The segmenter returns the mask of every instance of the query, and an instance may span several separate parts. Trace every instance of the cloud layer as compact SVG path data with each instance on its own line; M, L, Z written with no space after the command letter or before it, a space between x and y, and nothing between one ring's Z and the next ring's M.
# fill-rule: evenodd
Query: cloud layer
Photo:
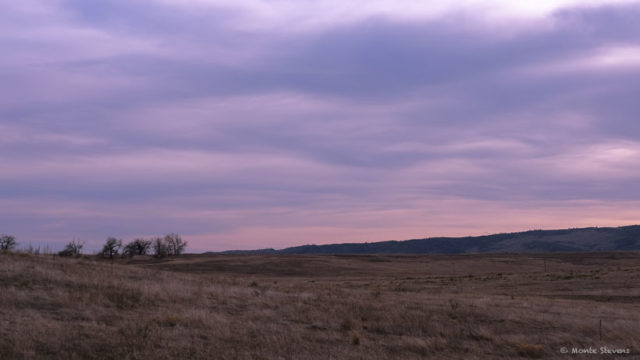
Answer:
M375 1L353 6L338 2L161 0L133 1L24 0L0 5L0 232L13 233L24 243L58 245L74 238L86 240L94 248L107 236L129 237L178 232L185 236L194 251L287 246L309 243L382 240L432 236L476 234L525 229L639 223L640 127L636 94L640 93L640 5L635 2L539 2L526 8L509 2L403 2Z

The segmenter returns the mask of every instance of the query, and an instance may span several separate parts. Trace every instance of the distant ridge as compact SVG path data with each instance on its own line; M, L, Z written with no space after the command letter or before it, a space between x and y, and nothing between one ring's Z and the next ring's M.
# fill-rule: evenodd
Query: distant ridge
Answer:
M640 250L640 225L618 227L594 227L557 230L534 230L512 233L504 233L482 236L454 237L438 237L400 241L387 241L368 243L349 243L318 245L307 245L287 248L279 250L269 249L224 251L223 254L449 254L503 252L572 252L595 251L631 251Z

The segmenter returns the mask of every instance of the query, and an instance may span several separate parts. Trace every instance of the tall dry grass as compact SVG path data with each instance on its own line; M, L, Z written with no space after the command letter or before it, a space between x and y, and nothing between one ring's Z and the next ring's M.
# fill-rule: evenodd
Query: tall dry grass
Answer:
M531 271L538 260L529 257L513 262L497 257L461 257L454 270L448 258L424 257L424 267L415 258L283 257L185 257L162 262L144 258L112 263L88 258L66 259L32 255L4 254L0 256L0 359L387 359L420 359L424 358L461 359L567 358L559 350L563 347L607 346L629 348L638 355L640 326L640 268L633 258L623 263L602 261L582 264L572 259L554 259L557 269L551 272ZM602 340L598 321L604 320Z

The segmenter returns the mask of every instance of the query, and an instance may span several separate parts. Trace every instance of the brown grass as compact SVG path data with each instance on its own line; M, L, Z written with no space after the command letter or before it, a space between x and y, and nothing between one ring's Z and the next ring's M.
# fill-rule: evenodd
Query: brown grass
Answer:
M568 358L559 352L562 347L628 347L637 357L640 346L640 256L634 253L538 255L374 256L292 256L190 255L161 261L145 257L111 263L90 258L68 259L16 254L0 254L0 359L348 359L377 358L420 359L425 358L460 359Z

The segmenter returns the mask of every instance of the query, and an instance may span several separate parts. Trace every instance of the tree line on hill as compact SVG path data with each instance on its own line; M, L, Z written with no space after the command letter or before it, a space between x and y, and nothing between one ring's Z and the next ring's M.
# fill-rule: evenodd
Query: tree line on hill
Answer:
M152 255L159 258L171 256L176 256L184 253L188 243L182 239L180 235L172 233L163 237L149 238L137 238L125 244L122 240L112 237L108 237L103 246L101 251L96 255L99 257L113 259L117 257L132 257L138 255ZM84 242L73 240L66 244L64 248L56 254L60 256L68 257L81 256ZM0 251L6 252L14 250L17 246L17 242L15 236L7 235L0 235Z

